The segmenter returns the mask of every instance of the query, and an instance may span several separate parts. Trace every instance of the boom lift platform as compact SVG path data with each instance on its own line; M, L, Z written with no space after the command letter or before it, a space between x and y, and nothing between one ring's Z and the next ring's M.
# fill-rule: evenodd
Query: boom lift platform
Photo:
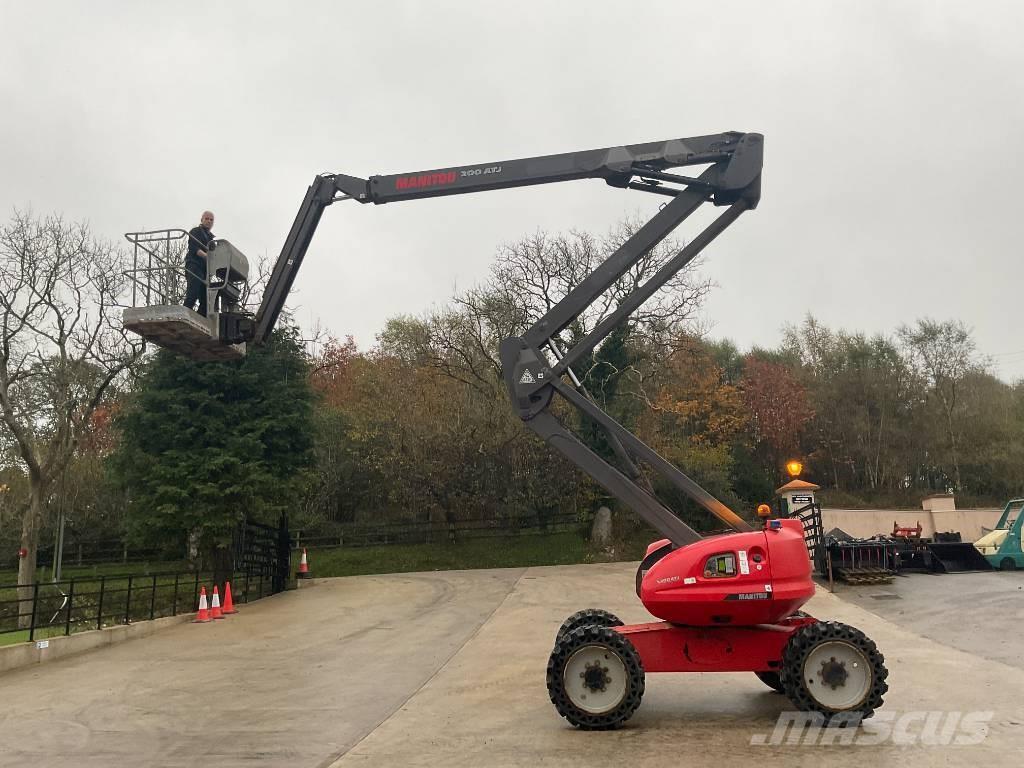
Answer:
M569 617L558 631L547 668L548 692L559 714L583 729L618 727L634 713L645 690L644 672L747 671L790 698L798 708L819 713L823 722L847 724L871 715L887 689L885 661L873 643L855 628L801 614L798 609L815 593L801 521L770 519L756 527L734 512L605 413L589 397L571 368L745 212L756 208L760 198L764 138L759 133L725 133L498 162L363 178L340 174L318 174L307 191L275 266L255 317L233 308L218 313L207 330L211 341L222 346L265 343L278 318L325 208L341 200L378 204L596 178L615 188L656 194L666 199L658 212L520 337L505 338L499 349L506 386L514 408L525 424L665 537L651 545L637 573L637 593L646 608L661 621L629 626L603 610L587 609ZM706 203L725 209L645 283L635 288L591 332L567 350L559 334L681 223ZM657 496L645 470L653 471L736 532L705 538L689 527ZM557 394L604 429L617 460L615 466L592 451L553 415L549 406ZM682 175L673 168L702 166L698 175ZM151 326L146 337L162 343Z
M218 239L208 254L208 276L194 275L204 283L209 311L205 317L181 305L186 269L183 264L189 233L181 228L128 233L125 237L134 246L132 267L127 273L132 285L132 306L124 309L122 320L125 327L157 345L199 361L236 360L245 355L245 343L226 343L219 335L221 312L237 311L238 306L244 303L249 291L248 276L249 267L247 258L227 240Z

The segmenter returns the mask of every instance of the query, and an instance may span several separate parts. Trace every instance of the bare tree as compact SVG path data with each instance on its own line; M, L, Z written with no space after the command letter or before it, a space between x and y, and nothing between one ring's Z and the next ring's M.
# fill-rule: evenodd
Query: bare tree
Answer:
M503 338L522 334L588 276L643 224L638 219L625 219L602 238L580 231L554 235L541 231L500 248L486 283L457 295L451 305L422 320L402 318L392 322L380 338L382 349L433 367L483 392L503 393L498 347ZM693 330L698 310L712 285L697 275L694 262L673 277L629 318L629 335L640 348L652 351L651 359L664 359L683 329ZM667 239L652 249L562 332L560 342L566 348L572 347L614 311L625 297L655 275L682 247L678 241ZM589 371L577 371L585 379Z
M934 394L941 403L949 445L954 478L954 487L958 492L962 487L959 450L962 425L958 416L962 410L961 389L968 376L981 370L983 366L977 355L976 345L970 331L959 321L940 322L925 318L918 320L915 327L902 326L897 333L921 373L930 383Z
M41 219L16 210L8 224L0 228L0 413L29 481L29 502L22 516L19 585L35 581L38 541L49 496L91 423L93 414L118 378L139 360L145 348L142 340L131 338L121 326L119 303L127 287L125 255L109 243L94 238L85 224L66 224L58 215Z
M541 232L502 247L498 254L489 285L492 291L503 296L515 316L529 323L535 322L589 275L642 226L643 222L636 218L628 218L618 223L602 238L580 231L554 236ZM698 277L693 263L675 275L631 316L632 332L649 340L664 340L677 335L684 325L692 321L698 308L711 288L711 283ZM682 247L681 243L670 238L663 241L649 251L582 314L569 334L583 337L615 310L624 298L656 274Z

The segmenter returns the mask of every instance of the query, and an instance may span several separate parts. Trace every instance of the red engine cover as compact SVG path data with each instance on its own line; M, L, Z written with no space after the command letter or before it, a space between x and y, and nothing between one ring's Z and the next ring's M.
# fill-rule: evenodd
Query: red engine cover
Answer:
M652 565L642 577L639 593L643 604L655 616L671 623L695 626L750 625L777 622L791 615L814 594L812 571L800 520L770 520L767 530L727 534L708 538L670 552ZM668 542L657 542L648 549L649 554Z

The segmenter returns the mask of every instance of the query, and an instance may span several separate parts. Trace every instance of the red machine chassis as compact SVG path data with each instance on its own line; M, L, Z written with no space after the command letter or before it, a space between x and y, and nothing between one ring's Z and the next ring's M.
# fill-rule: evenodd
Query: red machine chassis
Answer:
M714 627L677 625L667 622L655 622L614 627L615 631L627 638L635 648L640 656L645 672L778 672L781 668L783 650L793 632L803 625L818 622L814 617L800 615L788 618L777 624Z

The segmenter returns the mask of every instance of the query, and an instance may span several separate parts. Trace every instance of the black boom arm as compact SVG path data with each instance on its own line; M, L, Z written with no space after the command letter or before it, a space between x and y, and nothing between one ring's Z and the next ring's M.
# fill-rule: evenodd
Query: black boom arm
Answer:
M611 186L656 193L670 198L661 210L522 336L504 340L499 348L504 377L513 405L526 424L674 543L681 545L701 538L660 501L635 464L641 459L685 494L735 530L750 530L750 525L610 417L582 392L570 366L592 350L617 326L684 267L741 214L759 204L764 137L755 133L727 133L403 174L359 178L340 174L319 174L309 188L275 266L248 339L263 343L274 327L325 207L341 199L376 204L591 178L602 179ZM618 307L570 350L560 350L557 335L700 206L708 202L726 209L652 277L622 300ZM622 466L617 469L588 448L548 411L553 395L558 394L602 427ZM696 178L668 172L684 166L708 166Z

